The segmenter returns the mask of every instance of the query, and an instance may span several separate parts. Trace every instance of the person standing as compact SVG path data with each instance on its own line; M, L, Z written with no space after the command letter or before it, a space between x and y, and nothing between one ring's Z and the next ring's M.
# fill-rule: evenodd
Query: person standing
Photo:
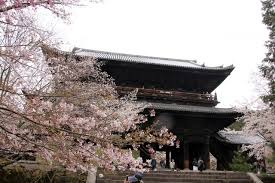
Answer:
M161 168L165 168L166 164L165 166L165 161L166 160L162 159L160 161L160 166Z
M204 162L201 157L200 157L198 161L198 169L199 171L203 171L205 168Z
M196 158L194 158L192 163L193 169L193 171L198 171L198 162Z
M156 171L157 162L155 158L155 153L156 153L154 149L150 146L149 149L149 151L151 159L151 167L153 171Z
M170 163L170 167L172 170L173 172L175 169L175 162L173 158Z

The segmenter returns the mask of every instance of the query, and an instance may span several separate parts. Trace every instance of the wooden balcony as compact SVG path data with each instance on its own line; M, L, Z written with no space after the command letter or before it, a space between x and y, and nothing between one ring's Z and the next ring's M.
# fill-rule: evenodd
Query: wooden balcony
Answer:
M214 106L218 104L219 103L217 100L217 96L216 94L214 95L206 93L206 94L177 91L171 91L154 89L140 88L128 87L124 87L118 86L117 89L117 93L118 91L119 95L124 95L136 89L138 89L137 98L141 100L153 101L168 102L169 102L192 105L209 106Z

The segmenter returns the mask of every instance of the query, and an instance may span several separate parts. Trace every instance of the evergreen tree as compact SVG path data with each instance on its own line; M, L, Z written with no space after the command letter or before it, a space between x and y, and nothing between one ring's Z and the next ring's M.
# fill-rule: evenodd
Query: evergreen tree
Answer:
M266 43L267 50L266 57L264 58L260 67L262 74L268 81L269 86L270 90L268 94L264 96L263 95L263 100L271 105L271 107L275 108L275 0L264 0L262 2L263 18L263 22L267 27L270 32L269 33L269 39Z
M232 162L229 166L232 171L235 171L248 172L253 170L253 166L249 163L248 164L248 159L246 155L245 155L241 152L240 151L236 151L235 153L234 151L234 156Z

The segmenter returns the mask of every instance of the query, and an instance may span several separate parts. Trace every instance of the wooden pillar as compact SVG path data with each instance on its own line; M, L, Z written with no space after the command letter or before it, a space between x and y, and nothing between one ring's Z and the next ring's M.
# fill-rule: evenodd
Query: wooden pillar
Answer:
M166 150L166 168L170 168L170 151L168 150Z
M184 143L184 169L189 169L189 143L185 142Z

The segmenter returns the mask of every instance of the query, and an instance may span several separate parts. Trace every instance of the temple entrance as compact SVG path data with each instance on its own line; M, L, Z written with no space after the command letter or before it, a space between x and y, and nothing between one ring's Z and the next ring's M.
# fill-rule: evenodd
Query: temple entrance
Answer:
M198 160L200 157L204 161L206 169L209 169L209 144L200 142L190 142L184 143L182 142L180 146L180 147L177 148L174 146L167 151L169 152L166 152L166 161L167 163L174 159L175 163L175 168L180 169L188 169L192 170L193 169L193 165L192 164L194 159Z
M175 168L178 169L184 169L184 148L183 150L182 146L179 148L173 148L173 150L171 152L171 160L173 159L175 162Z
M191 171L193 167L192 163L195 158L198 162L198 160L201 156L202 159L205 152L203 152L204 148L203 149L204 145L203 143L190 143L189 146L189 168Z

